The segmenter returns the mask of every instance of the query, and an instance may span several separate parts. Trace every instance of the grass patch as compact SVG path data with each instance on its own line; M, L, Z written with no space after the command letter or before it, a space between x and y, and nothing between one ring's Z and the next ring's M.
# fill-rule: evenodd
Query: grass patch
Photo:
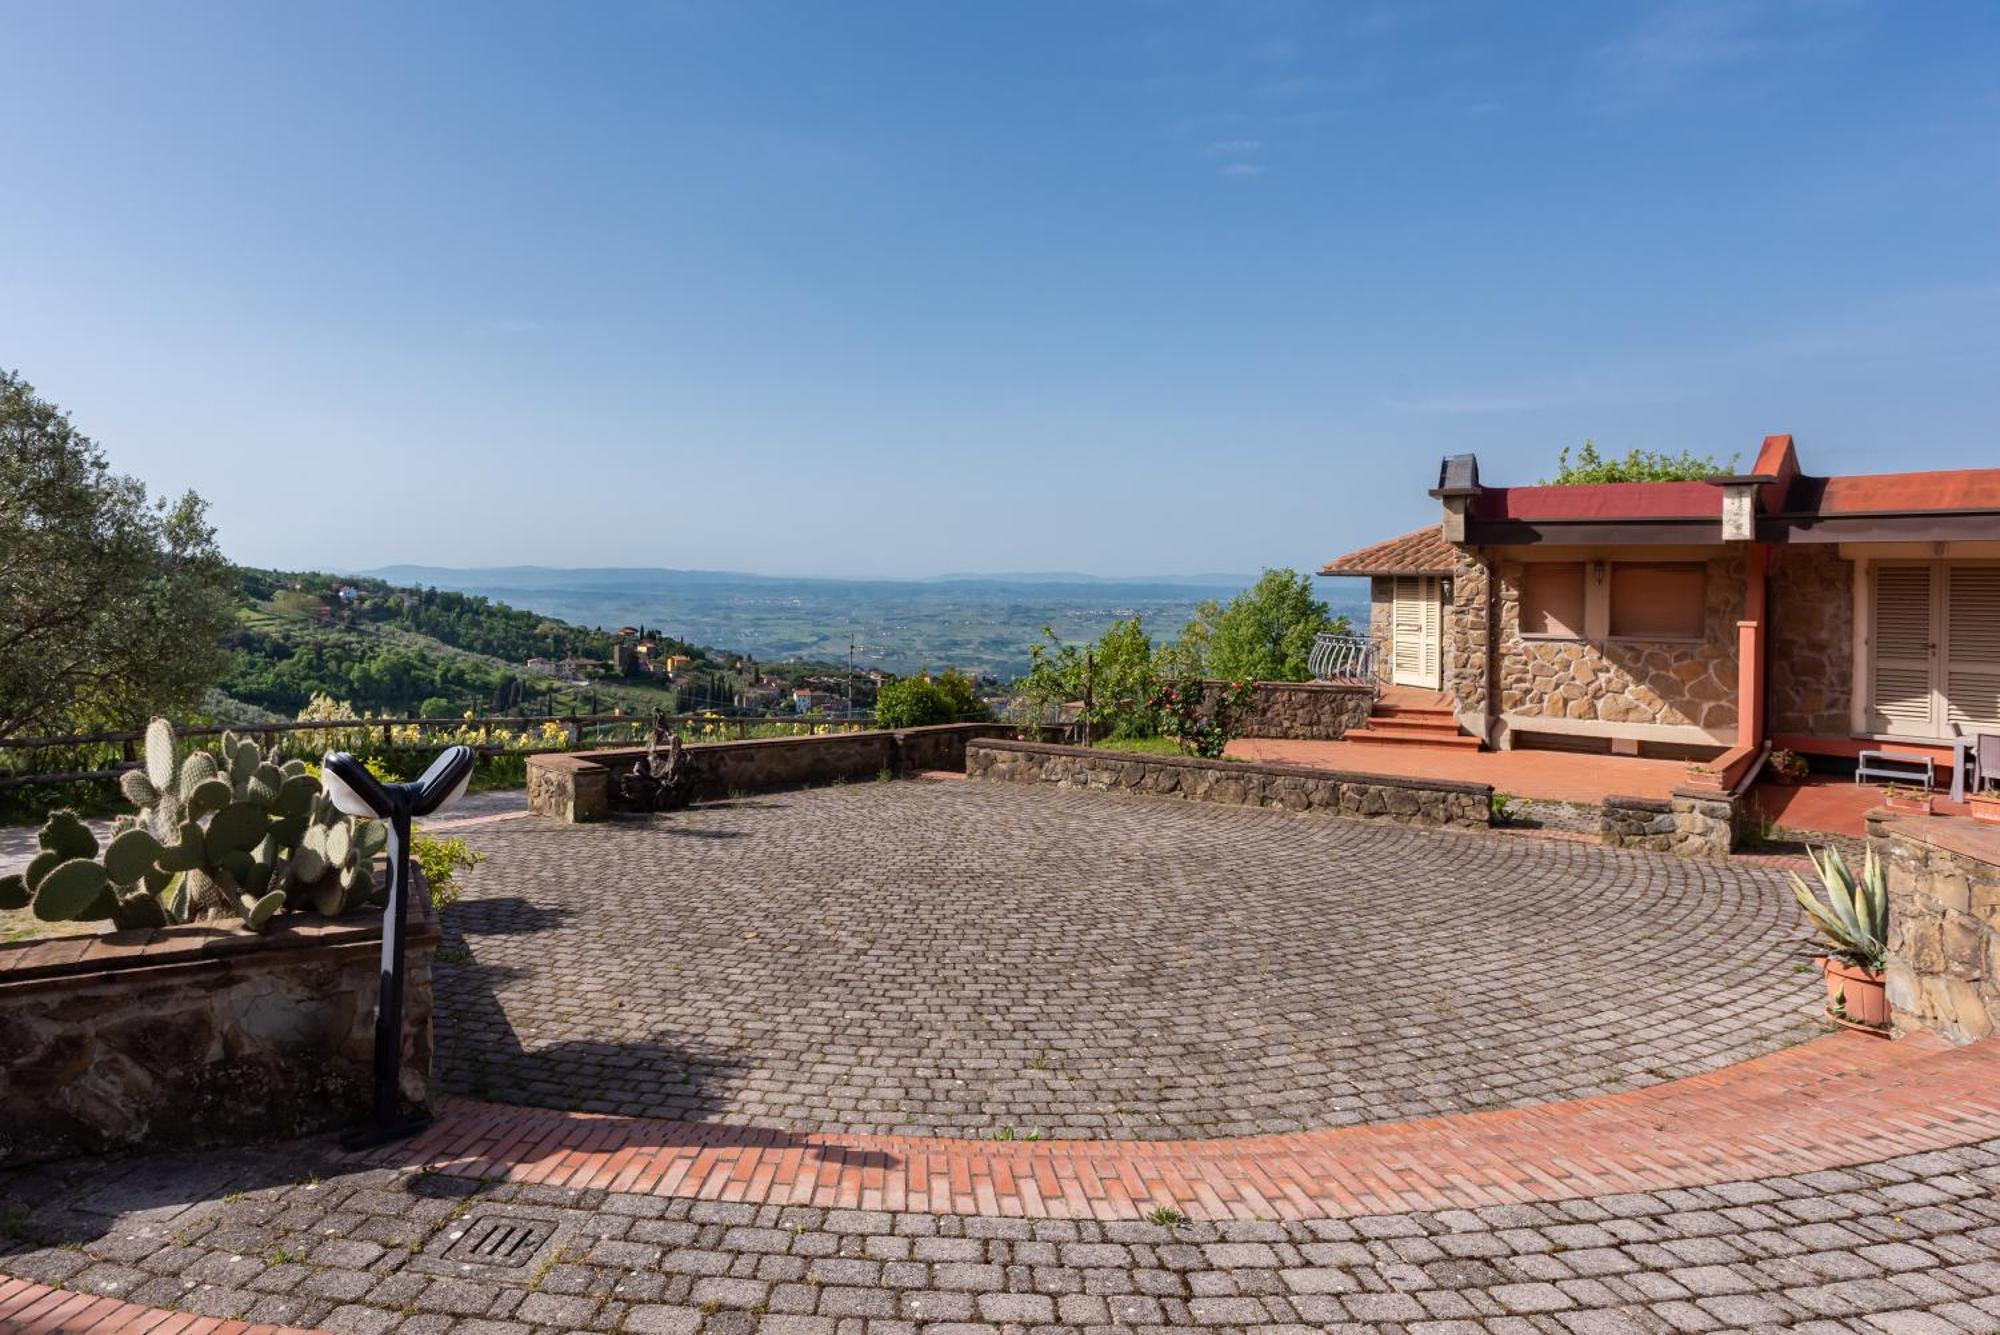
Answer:
M1141 738L1115 737L1093 741L1091 749L1136 754L1174 756L1193 756L1192 752L1184 748L1174 737L1155 737ZM1242 761L1241 757L1225 756L1220 758L1234 762Z

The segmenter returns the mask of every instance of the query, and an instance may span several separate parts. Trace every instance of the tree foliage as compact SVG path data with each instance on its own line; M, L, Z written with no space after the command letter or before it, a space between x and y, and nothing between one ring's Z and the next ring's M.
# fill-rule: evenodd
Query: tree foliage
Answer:
M139 480L112 472L100 449L16 373L0 370L0 738L131 723L133 719L189 709L215 680L223 662L217 643L232 619L233 582L199 497L190 491L174 502L151 500Z
M1322 633L1344 633L1348 628L1345 618L1332 618L1327 604L1315 596L1309 577L1293 570L1266 569L1254 585L1223 605L1204 603L1182 637L1181 646L1200 646L1200 656L1192 671L1179 674L1234 680L1300 681L1310 679L1309 656L1316 636ZM1181 647L1178 657L1193 658L1191 650Z
M906 728L953 722L980 721L990 718L990 712L978 698L974 680L952 668L934 676L927 672L885 683L877 690L875 724L882 728Z
M1116 623L1088 647L1064 642L1046 627L1043 642L1030 647L1031 670L1016 684L1020 697L1037 715L1048 715L1054 706L1087 700L1092 735L1140 738L1157 735L1166 722L1158 703L1167 684L1203 678L1239 681L1310 679L1310 650L1317 634L1347 632L1347 619L1332 617L1326 604L1314 596L1308 576L1290 570L1267 569L1255 584L1226 603L1203 603L1177 640L1154 645L1138 617Z
M1711 455L1698 457L1684 450L1678 456L1635 448L1622 458L1602 456L1592 441L1586 440L1572 461L1569 446L1560 451L1557 474L1554 479L1544 479L1540 485L1576 485L1601 483L1700 480L1733 472L1739 456L1732 456L1726 464L1717 462Z

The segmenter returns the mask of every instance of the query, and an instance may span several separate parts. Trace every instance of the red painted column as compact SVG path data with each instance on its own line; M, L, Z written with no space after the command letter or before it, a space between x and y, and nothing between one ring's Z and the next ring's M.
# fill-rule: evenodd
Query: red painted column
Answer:
M1766 724L1765 709L1766 664L1765 641L1767 622L1767 582L1769 563L1769 547L1766 543L1752 542L1746 546L1746 576L1743 613L1738 625L1738 747L1755 747L1764 741Z

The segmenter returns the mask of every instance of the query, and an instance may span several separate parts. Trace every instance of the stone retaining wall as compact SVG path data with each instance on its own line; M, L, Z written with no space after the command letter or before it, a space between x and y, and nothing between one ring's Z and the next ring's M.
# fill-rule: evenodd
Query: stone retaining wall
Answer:
M1014 736L1016 728L1003 723L962 723L898 730L874 730L809 736L691 744L685 749L696 772L698 798L720 797L726 793L875 779L882 771L962 770L968 741L982 738ZM527 800L530 811L572 823L598 822L619 806L615 776L645 756L643 747L530 756L527 763Z
M1896 1032L1925 1029L1957 1042L1975 1041L2000 1030L2000 828L1976 824L1963 817L1931 818L1877 813L1869 816L1869 843L1886 864L1891 903L1887 991Z
M1338 740L1351 729L1362 727L1370 715L1375 699L1372 687L1322 682L1254 682L1252 698L1236 730L1241 736L1273 739ZM1212 706L1224 683L1208 682L1206 702Z
M1061 787L1136 793L1231 805L1262 806L1346 816L1379 818L1405 824L1484 829L1491 824L1491 785L1412 779L1230 761L1131 753L1022 742L980 741L966 747L966 771L969 779L1057 785Z
M288 1138L358 1121L369 1107L381 929L379 914L328 919L288 915L262 934L207 924L67 937L0 947L0 1167L135 1148L193 1147ZM428 1106L433 1053L431 962L440 931L420 882L407 939L403 1095L413 1104Z
M1605 845L1675 853L1687 857L1727 857L1735 851L1737 806L1731 795L1713 789L1676 789L1668 800L1625 796L1606 796L1601 803L1601 839Z

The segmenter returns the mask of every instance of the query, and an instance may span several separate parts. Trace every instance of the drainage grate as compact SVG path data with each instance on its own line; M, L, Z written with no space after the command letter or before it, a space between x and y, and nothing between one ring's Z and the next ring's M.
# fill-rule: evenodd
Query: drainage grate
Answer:
M548 1237L552 1225L545 1221L525 1218L492 1217L475 1221L444 1253L445 1259L494 1266L517 1267L525 1264Z

